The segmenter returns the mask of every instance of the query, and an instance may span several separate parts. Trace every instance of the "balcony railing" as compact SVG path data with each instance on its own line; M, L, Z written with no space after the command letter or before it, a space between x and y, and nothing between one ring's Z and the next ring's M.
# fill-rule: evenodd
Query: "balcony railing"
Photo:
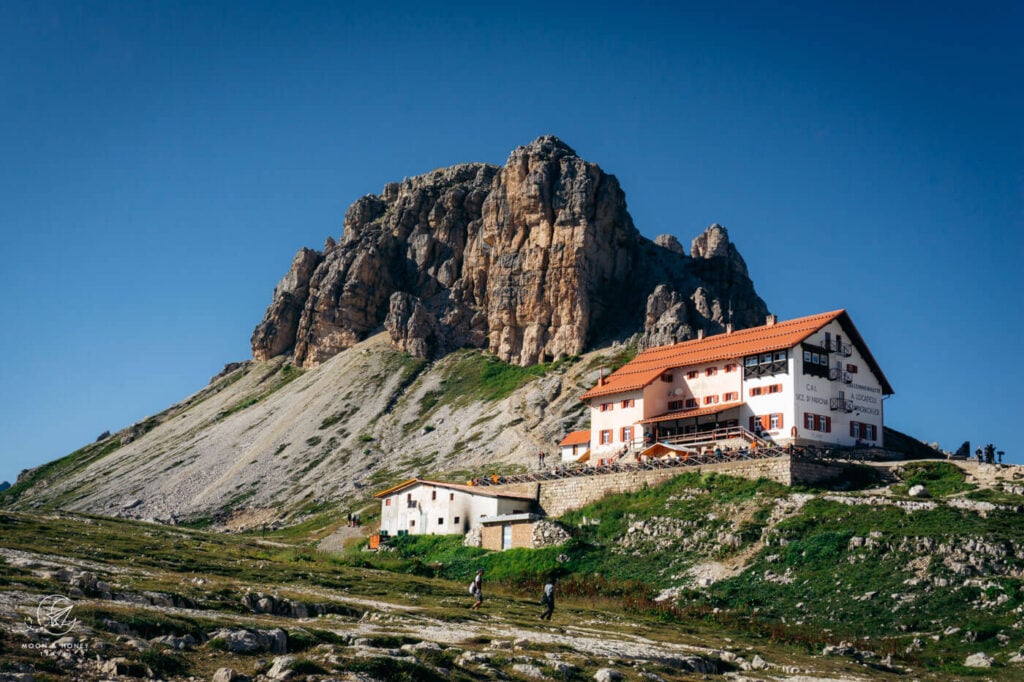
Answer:
M849 357L852 353L852 345L840 342L838 340L832 339L824 346L831 352L837 353L845 357Z
M841 411L849 413L853 411L853 401L848 399L840 398L830 398L830 410L835 411Z
M829 379L832 381L841 381L844 383L848 384L852 383L852 374L839 368L831 368L829 371Z

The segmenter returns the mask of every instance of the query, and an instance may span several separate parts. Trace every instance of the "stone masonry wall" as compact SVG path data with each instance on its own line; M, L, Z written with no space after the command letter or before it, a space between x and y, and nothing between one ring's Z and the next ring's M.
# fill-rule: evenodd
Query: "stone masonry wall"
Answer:
M512 524L512 548L531 548L535 522L518 522ZM482 527L481 536L481 547L490 550L502 550L503 524L493 524Z
M770 459L737 461L681 468L643 470L574 477L549 481L514 484L497 487L503 493L531 496L539 500L540 511L549 517L556 517L569 510L577 508L600 499L606 495L614 493L628 493L649 486L657 485L683 473L695 471L735 476L751 479L765 478L789 485L796 483L813 483L840 477L843 470L841 466L801 461L792 461L788 456Z

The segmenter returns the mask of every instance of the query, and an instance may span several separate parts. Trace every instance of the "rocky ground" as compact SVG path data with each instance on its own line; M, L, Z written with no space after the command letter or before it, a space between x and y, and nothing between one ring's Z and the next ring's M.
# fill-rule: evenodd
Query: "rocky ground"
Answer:
M222 526L238 515L253 517L253 525L293 520L319 505L363 504L374 492L407 478L495 467L511 472L534 464L538 450L554 451L553 445L585 416L578 396L597 379L600 366L623 348L615 347L583 357L496 395L481 385L477 393L451 389L451 381L481 375L483 355L459 352L435 363L420 362L394 350L382 334L330 359L318 369L303 373L280 358L234 366L201 391L168 410L25 476L25 484L8 492L2 504L25 510L61 509L170 523L201 520Z
M803 492L733 497L695 524L686 513L623 517L622 531L611 536L609 559L669 566L680 555L690 556L690 570L678 574L686 588L664 590L659 602L669 606L698 586L711 591L720 583L753 577L748 599L762 599L759 584L783 591L767 598L802 600L834 614L836 627L855 615L841 611L844 606L911 615L931 600L942 599L929 630L847 640L806 637L801 602L792 607L799 621L753 624L734 620L756 615L742 605L681 619L678 610L630 606L615 598L560 598L552 623L539 622L540 606L513 581L489 582L483 610L471 611L463 582L365 568L351 550L343 562L325 550L342 551L369 530L339 523L296 533L214 533L125 520L62 514L0 512L0 680L125 679L212 680L617 680L857 680L899 677L910 680L1024 679L1021 590L1023 548L1013 537L973 531L951 539L938 528L933 535L898 536L888 529L843 534L842 564L826 576L850 582L897 557L910 577L899 583L899 595L837 585L820 598L799 586L815 576L792 559L792 547L801 547L792 526L808 508L894 510L908 519L939 513L993 518L997 530L1022 511L1015 503L1022 474L1017 468L967 465L968 475L955 481L992 501L968 498L944 481L920 483L922 491L901 483L853 493ZM665 503L678 512L708 502L714 491L706 486L672 491ZM63 625L46 620L45 599L60 594L72 609ZM957 614L940 611L946 603L974 611L970 628L956 627ZM765 524L756 538L742 529L757 517ZM590 513L585 528L603 523Z
M225 541L234 551L198 555L193 565L203 571L171 572L166 559L113 553L102 561L12 548L0 549L3 585L0 589L0 619L2 623L0 680L99 679L327 680L554 679L689 679L692 675L766 678L806 679L817 671L849 667L846 663L819 665L811 659L718 637L705 641L658 626L656 622L627 622L619 615L571 602L561 604L551 624L538 622L539 606L503 588L490 593L481 612L469 612L469 597L447 582L353 572L319 556L306 559L267 553L260 543ZM56 524L74 536L116 533L141 526L65 516L41 520L14 514L3 518L7 540ZM56 625L40 617L40 601L50 594L66 595L72 607L68 622ZM176 534L153 530L149 542L169 550L208 542L202 533ZM283 560L303 563L305 579L274 583L275 566ZM256 575L241 581L230 576L256 570Z

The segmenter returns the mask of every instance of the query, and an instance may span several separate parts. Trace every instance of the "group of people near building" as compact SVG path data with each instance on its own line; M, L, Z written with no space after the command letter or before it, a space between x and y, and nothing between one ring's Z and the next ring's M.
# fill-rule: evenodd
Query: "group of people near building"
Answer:
M540 615L540 619L551 619L555 605L555 577L551 575L544 586L541 596L540 603L546 610ZM469 609L473 610L479 610L483 602L483 583L484 569L478 569L474 578L469 587L469 592L474 597L474 602Z
M995 464L998 457L998 463L1001 464L1004 453L1001 449L997 451L994 445L990 443L984 446L984 449L980 446L976 449L975 454L977 461L980 463Z
M491 475L483 477L474 477L466 481L466 486L494 485L497 485L504 482L504 478L496 473L492 473Z

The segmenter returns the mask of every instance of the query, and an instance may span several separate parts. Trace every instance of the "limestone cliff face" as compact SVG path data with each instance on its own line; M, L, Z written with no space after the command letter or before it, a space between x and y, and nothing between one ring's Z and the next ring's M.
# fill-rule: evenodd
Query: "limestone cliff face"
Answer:
M634 226L618 181L550 135L513 151L504 167L467 163L387 185L382 193L357 200L346 213L344 236L336 246L331 240L323 252L300 250L252 338L253 356L261 360L293 352L296 364L312 368L383 327L397 348L419 357L438 357L460 347L487 348L504 361L524 365L583 352L597 341L644 330L641 343L648 345L693 337L698 329L721 331L731 308L736 328L762 323L767 309L752 287L744 264L724 229L715 224L697 239L688 257L676 238L644 239Z
M756 292L748 274L746 265L735 246L729 239L727 230L717 223L710 226L692 242L689 259L682 252L682 246L672 237L664 234L655 240L675 256L660 254L664 269L654 276L658 283L647 298L644 329L639 346L646 348L692 339L701 331L707 334L721 333L729 322L737 329L764 324L767 308Z
M629 299L626 286L633 271L640 237L626 209L625 197L615 178L604 173L598 166L580 159L572 149L550 135L512 152L505 167L497 175L484 205L480 229L471 234L467 248L464 275L459 287L461 298L473 300L483 314L489 349L504 361L525 365L582 352L601 323L613 323Z

